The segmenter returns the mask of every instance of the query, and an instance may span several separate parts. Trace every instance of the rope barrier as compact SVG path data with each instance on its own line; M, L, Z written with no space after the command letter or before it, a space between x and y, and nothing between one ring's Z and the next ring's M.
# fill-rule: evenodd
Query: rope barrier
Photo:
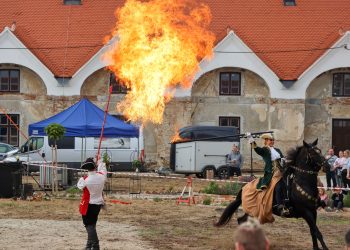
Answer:
M157 175L146 173L139 173L113 172L107 171L107 174L111 174L114 176L121 175L119 176L132 177L137 176L141 177L150 178L173 179L183 180L187 180L187 178L185 177L173 176L165 176ZM50 165L40 164L38 164L34 162L23 162L22 164L26 165L29 164L32 166L37 166L47 168L65 169L67 170L88 172L89 171L75 168L62 167ZM246 184L250 182L236 180L232 180L212 179L207 179L195 178L193 179L199 181L212 182L233 183ZM318 186L317 188L320 189L332 190L335 188L329 187ZM350 191L350 188L337 188L337 189L346 191Z

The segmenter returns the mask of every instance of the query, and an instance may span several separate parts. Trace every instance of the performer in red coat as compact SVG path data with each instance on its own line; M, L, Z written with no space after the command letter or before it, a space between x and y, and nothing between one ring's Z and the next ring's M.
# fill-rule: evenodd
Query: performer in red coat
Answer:
M88 175L80 178L77 185L78 188L83 190L83 194L79 210L82 215L82 219L88 235L86 249L92 249L94 250L99 249L99 241L96 230L96 225L101 207L104 205L103 190L107 175L107 171L104 163L100 163L97 168L97 166L93 158L88 158L85 162L80 168L88 170Z

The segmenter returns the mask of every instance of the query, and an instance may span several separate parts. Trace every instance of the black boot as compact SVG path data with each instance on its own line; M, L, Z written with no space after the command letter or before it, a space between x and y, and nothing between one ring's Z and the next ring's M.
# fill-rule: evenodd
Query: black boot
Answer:
M88 226L85 226L88 236L88 237L85 249L88 250L90 250L92 245L92 241L91 241L89 233Z
M88 233L88 243L89 241L91 242L90 249L93 250L99 250L99 241L96 230L96 225L88 225L87 224L86 229Z

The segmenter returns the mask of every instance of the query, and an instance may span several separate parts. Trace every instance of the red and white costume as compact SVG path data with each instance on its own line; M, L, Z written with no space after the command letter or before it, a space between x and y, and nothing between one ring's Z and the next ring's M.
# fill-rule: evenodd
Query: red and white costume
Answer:
M82 215L86 215L89 204L104 205L103 190L107 175L106 167L104 163L99 163L97 171L88 171L88 175L80 178L77 184L78 188L83 190L83 194L82 199L80 205L80 212Z

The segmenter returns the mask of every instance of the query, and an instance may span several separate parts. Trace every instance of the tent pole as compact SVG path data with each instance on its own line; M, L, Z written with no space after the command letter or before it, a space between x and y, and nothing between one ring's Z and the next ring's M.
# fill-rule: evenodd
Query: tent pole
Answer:
M80 167L82 165L83 161L84 157L83 159L83 137L81 137L81 163Z

